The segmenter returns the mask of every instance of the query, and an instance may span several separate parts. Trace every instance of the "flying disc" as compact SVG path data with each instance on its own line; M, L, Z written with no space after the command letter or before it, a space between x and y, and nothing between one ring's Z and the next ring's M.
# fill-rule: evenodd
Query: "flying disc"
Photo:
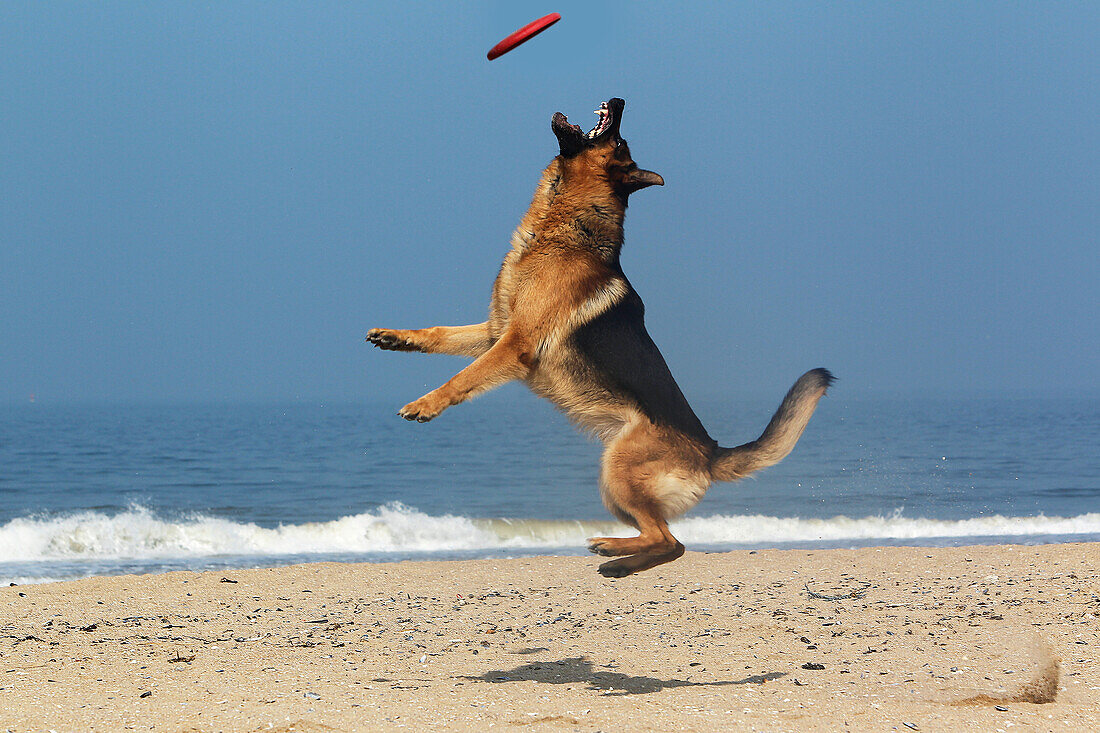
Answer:
M488 60L493 60L528 40L560 20L560 13L551 13L524 26L497 43L487 54Z

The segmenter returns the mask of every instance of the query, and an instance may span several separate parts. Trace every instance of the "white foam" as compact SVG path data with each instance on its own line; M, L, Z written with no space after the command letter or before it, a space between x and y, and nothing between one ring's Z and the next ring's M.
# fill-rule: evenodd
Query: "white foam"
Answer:
M858 519L841 516L823 519L780 518L762 515L748 516L718 516L684 519L673 525L674 531L684 542L709 543L755 543L860 540L913 540L937 538L985 537L1064 536L1100 533L1100 513L1091 513L1068 518L1043 516L1009 517L997 515L959 520L942 520L923 518L906 518L896 512L889 516L872 516Z
M470 519L448 515L434 517L394 504L365 513L325 522L282 525L273 528L199 515L180 520L160 519L141 506L113 515L89 511L55 518L19 517L0 527L0 562L98 558L160 558L229 555L259 555L272 556L318 553L430 552L451 549L472 549L493 545L495 538L478 529Z
M271 557L319 554L437 554L531 548L579 548L590 535L629 535L632 530L611 522L475 519L452 515L435 516L395 503L371 511L324 522L283 525L271 528L201 515L180 519L164 519L141 507L112 515L89 511L61 517L23 517L0 526L0 564L46 561L134 560L258 555ZM673 524L673 532L688 545L752 544L889 540L918 540L927 538L1061 536L1100 534L1100 513L1070 517L1007 517L998 515L960 520L909 518L895 515L852 518L806 519L735 515L685 518Z

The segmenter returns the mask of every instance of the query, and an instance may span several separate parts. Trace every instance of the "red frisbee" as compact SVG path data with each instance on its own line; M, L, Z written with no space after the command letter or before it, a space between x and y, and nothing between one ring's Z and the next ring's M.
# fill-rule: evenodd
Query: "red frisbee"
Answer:
M526 25L505 38L495 45L487 54L488 60L493 60L533 37L560 20L560 13L552 13Z

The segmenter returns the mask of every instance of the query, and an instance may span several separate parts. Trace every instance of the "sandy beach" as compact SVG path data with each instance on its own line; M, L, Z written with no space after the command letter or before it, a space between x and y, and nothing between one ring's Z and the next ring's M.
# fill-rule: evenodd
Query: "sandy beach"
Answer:
M499 729L604 731L833 730L1090 730L1100 726L1100 544L693 553L670 565L629 578L609 581L595 574L596 558L570 557L379 564L314 564L262 570L110 577L0 589L0 729L9 731L146 730L190 731L471 730Z

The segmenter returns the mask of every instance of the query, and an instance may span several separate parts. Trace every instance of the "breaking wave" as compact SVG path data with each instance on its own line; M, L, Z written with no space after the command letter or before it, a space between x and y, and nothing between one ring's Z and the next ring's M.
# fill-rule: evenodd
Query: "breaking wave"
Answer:
M439 555L566 548L575 552L588 536L630 533L628 529L614 522L507 519L476 519L453 515L429 515L395 502L367 512L327 521L266 527L201 514L177 519L161 518L141 506L115 514L87 511L61 516L16 518L0 526L0 563L173 558L206 558L222 556L262 556L357 555L384 556ZM723 515L684 518L672 524L676 536L690 546L756 546L795 543L831 544L910 541L918 543L938 538L1057 536L1100 535L1100 512L1070 517L1009 517L997 515L958 520L907 518L898 514L857 518L840 516L824 519L785 518L759 515Z

